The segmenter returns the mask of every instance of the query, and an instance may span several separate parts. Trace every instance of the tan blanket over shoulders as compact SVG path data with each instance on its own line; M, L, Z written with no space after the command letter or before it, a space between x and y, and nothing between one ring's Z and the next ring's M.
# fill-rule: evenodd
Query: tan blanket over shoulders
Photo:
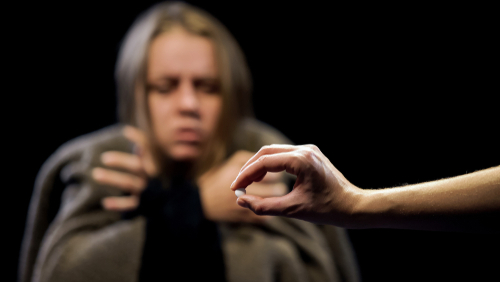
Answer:
M95 166L101 166L100 153L111 150L130 152L132 146L121 134L122 125L115 125L77 138L60 147L43 165L37 177L30 206L22 248L19 272L19 281L107 281L134 282L138 280L145 234L145 219L139 216L131 220L122 220L119 213L103 210L100 203L103 197L121 194L117 189L95 183L89 175ZM219 223L228 281L359 281L359 276L355 259L350 243L344 229L328 226L319 226L298 220L276 217L261 225ZM241 150L257 151L262 145L290 143L283 135L271 127L252 119L243 121L235 135L232 151ZM54 219L48 218L53 197L61 197L60 206ZM63 186L62 193L57 192L58 182Z

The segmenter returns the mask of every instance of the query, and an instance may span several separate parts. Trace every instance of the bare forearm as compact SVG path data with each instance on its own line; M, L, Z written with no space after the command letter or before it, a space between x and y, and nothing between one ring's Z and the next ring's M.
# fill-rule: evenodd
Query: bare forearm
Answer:
M356 187L347 180L320 151L318 147L311 145L292 146L284 145L273 145L264 147L243 166L240 173L231 186L232 190L243 188L260 179L268 172L286 171L297 176L293 191L284 196L264 199L250 195L244 195L238 198L238 204L251 210L260 215L275 215L291 217L322 224L328 224L351 228L393 228L447 231L484 232L500 233L500 166L457 177L403 187L378 190L366 190Z
M361 228L397 228L444 231L491 232L499 232L500 208L500 166L469 174L441 180L403 187L378 190L364 190L364 195L355 209L355 213Z

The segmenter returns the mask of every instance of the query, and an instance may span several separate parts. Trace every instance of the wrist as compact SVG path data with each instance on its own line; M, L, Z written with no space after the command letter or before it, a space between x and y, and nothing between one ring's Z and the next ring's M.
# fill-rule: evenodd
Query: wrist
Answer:
M352 215L354 226L350 227L355 229L360 228L379 228L383 227L383 221L382 223L383 216L387 211L388 206L384 194L381 190L365 189L358 189L360 190L358 194L356 203L353 207Z

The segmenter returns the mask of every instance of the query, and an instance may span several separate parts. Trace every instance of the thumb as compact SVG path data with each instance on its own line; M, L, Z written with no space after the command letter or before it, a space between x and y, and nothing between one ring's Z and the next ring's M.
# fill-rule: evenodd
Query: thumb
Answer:
M277 197L263 198L249 194L240 196L237 200L237 204L245 208L252 210L255 214L259 215L263 215L284 216L284 212L286 207L285 196L281 197Z

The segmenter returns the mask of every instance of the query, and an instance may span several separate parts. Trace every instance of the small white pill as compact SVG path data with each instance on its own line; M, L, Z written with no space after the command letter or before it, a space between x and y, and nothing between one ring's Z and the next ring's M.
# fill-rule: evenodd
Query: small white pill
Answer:
M240 188L235 190L235 195L239 198L241 196L246 194L246 192L245 188Z

